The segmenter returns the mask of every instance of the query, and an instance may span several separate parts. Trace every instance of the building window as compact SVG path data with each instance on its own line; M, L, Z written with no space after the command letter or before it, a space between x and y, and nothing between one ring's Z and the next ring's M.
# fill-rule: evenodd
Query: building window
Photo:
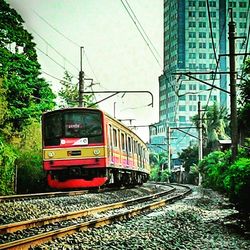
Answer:
M209 48L212 49L213 47L212 43L209 43ZM216 48L216 44L215 42L215 46Z
M214 32L212 34L214 39L215 37L216 39L216 33ZM209 33L209 38L211 38L211 33Z
M192 101L196 101L196 95L189 95L189 100Z
M196 64L194 63L190 63L189 65L189 69L196 69Z
M189 86L189 90L196 90L196 84L190 84Z
M190 105L189 107L189 111L197 111L197 106L194 105Z
M199 100L202 101L206 101L206 95L199 95Z
M196 12L194 11L189 11L188 13L190 18L191 17L195 17L196 15L195 16Z
M199 48L206 48L206 43L199 43Z
M216 12L212 11L210 13L211 18L212 17L216 17Z
M189 48L196 48L196 43L194 42L190 42L189 44Z
M206 12L202 12L204 11L200 12L199 13L199 17L206 17Z
M199 64L199 69L206 69L206 64Z
M210 1L209 4L210 7L216 7L216 1Z
M229 2L229 7L234 7L235 9L236 5L236 2Z
M199 1L199 7L206 7L206 2L204 1Z
M186 90L186 85L182 83L180 86L180 90Z
M200 84L199 87L200 90L206 90L206 85Z
M199 59L206 59L206 53L199 53Z
M247 14L246 12L240 12L239 15L240 18L246 18Z
M210 100L216 102L217 100L217 96L216 95L212 95L210 98Z
M189 53L189 59L196 59L196 53Z
M196 38L196 33L194 32L189 32L189 38Z
M186 100L186 96L184 95L183 95L179 97L179 100L184 101Z
M205 28L206 26L206 22L199 22L199 28Z
M216 26L216 22L212 22L212 27L215 28L216 28L217 24Z
M189 7L195 7L196 5L196 1L189 1Z
M189 22L189 27L196 27L196 22Z
M216 56L212 53L209 54L209 59L214 59L215 57Z
M246 26L246 23L240 23L239 26L240 28L244 28L245 30Z
M206 38L206 32L199 32L199 38Z
M246 8L246 2L239 2L239 7L244 8Z
M186 111L186 106L184 105L179 105L179 111Z
M179 122L186 122L186 116L179 116Z
M209 64L209 69L214 70L216 69L216 64Z

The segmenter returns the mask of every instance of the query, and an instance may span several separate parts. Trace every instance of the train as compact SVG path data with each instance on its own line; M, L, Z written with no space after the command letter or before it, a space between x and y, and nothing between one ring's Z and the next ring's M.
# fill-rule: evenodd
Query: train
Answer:
M122 186L141 185L149 179L150 170L149 159L149 153L146 144L131 130L121 122L100 109L79 107L80 108L68 108L45 112L42 116L42 131L43 169L46 174L46 180L49 187L57 190L71 189L97 188L108 185Z

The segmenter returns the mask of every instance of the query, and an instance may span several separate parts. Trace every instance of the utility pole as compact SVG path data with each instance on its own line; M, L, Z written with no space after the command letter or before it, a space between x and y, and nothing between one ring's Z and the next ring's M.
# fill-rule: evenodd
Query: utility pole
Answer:
M167 143L168 147L168 170L170 174L171 168L171 150L170 145L171 133L171 129L168 125L167 129L167 133L168 143L167 141L168 145Z
M84 73L82 69L82 56L84 47L80 47L80 65L79 80L79 107L83 107L84 105L83 101L84 85Z
M198 132L199 144L198 155L198 159L200 162L203 158L203 145L202 128L202 122L201 107L201 103L202 102L198 101L198 130L199 134ZM202 177L201 179L201 175L199 172L199 176L198 185L201 185Z
M237 113L237 105L236 86L236 82L235 61L235 28L236 24L233 20L233 13L232 9L230 9L230 13L229 32L229 50L230 70L230 89L231 97L230 101L231 111L231 133L232 147L231 145L232 151L232 161L235 161L238 151L238 134Z

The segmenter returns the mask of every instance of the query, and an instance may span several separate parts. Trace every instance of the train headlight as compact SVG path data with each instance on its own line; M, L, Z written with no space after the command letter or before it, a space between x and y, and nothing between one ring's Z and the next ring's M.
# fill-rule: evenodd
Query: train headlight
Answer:
M95 156L96 154L96 156L100 154L100 150L99 149L95 149L93 152Z
M48 152L48 156L49 158L53 158L55 155L55 153L53 152Z

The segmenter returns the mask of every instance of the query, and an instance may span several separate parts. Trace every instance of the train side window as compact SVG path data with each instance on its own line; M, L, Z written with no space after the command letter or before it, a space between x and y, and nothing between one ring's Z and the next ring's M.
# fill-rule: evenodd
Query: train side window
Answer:
M132 153L132 146L131 141L132 143L131 139L132 138L128 136L127 139L128 137L128 152L131 153Z
M112 149L113 148L113 144L112 135L112 127L109 123L109 145Z
M117 129L114 129L113 127L113 143L114 147L118 148L116 147L118 147L118 142Z
M122 150L125 151L126 151L126 147L125 134L123 133L121 133L121 138Z

